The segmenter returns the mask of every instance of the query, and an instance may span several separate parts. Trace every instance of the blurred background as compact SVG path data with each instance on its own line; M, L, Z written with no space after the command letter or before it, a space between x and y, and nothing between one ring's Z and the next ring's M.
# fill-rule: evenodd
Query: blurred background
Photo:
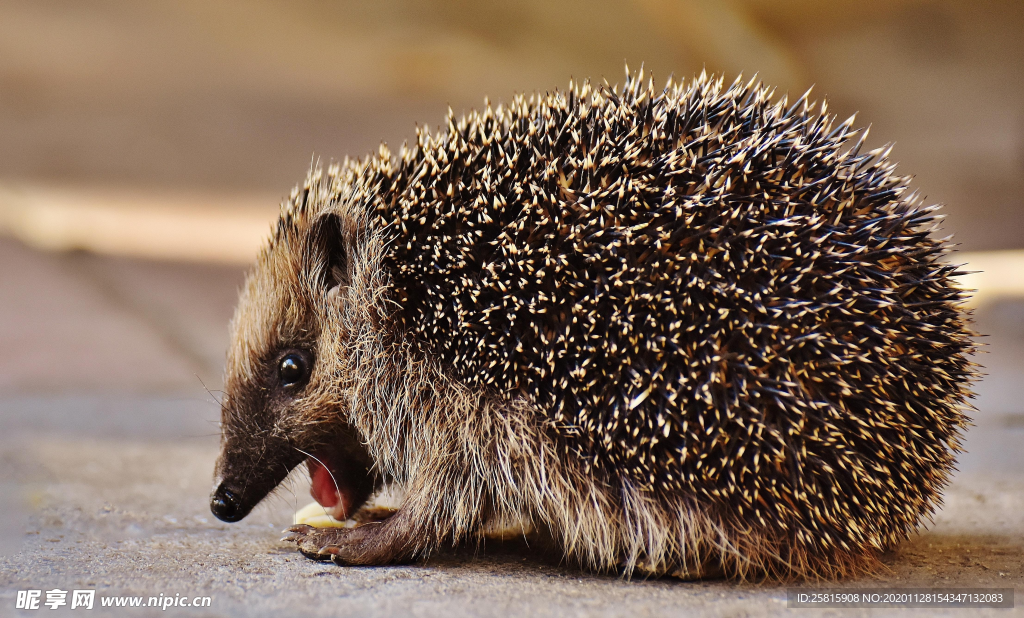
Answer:
M1024 225L1017 225L1024 193L1024 3L1014 0L590 0L420 1L270 0L197 0L105 1L1 0L0 5L0 180L9 191L44 200L93 198L126 206L218 203L222 208L249 199L254 208L272 208L305 173L313 156L324 161L372 152L382 140L394 146L413 136L416 123L437 126L450 105L457 113L523 92L567 87L570 78L622 82L625 66L646 68L660 84L671 75L685 79L705 68L732 78L756 73L782 93L798 96L812 86L842 118L859 111L858 125L872 125L873 143L896 142L895 157L933 201L946 203L950 230L968 251L1024 247Z
M705 68L727 77L758 75L794 98L814 85L814 98L828 97L832 112L871 127L871 146L895 141L893 156L932 202L945 203L946 229L963 246L971 267L987 272L964 284L982 290L975 305L978 329L988 345L978 361L987 367L962 468L1024 472L1019 446L1024 430L1024 226L1024 6L1020 0L502 0L383 0L375 2L333 0L0 0L0 351L0 437L27 435L216 442L217 397L231 311L239 284L282 199L315 162L369 154L382 140L394 147L413 137L416 123L438 126L449 106L458 113L523 92L565 88L571 78L622 83L626 64L653 74L656 83L690 77ZM38 469L27 463L6 472L14 484L38 480Z

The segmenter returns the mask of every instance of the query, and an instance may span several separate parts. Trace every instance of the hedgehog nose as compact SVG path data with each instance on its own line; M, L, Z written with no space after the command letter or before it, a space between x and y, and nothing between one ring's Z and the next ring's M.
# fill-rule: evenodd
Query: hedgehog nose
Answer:
M211 496L210 507L213 514L219 519L226 522L235 522L240 520L244 517L245 513L241 507L239 497L222 483L216 489Z

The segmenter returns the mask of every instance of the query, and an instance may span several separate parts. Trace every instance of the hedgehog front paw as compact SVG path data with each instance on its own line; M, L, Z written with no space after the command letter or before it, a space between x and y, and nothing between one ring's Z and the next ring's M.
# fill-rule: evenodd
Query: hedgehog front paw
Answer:
M285 530L286 535L280 540L295 543L300 552L308 558L316 560L331 560L334 552L328 550L337 548L345 543L344 538L349 530L342 528L318 528L307 525L295 525Z
M280 540L296 543L300 552L307 557L316 560L330 560L339 565L363 565L384 564L395 561L398 556L394 550L382 542L380 532L383 528L378 524L369 524L354 528L317 528L306 525L297 525L284 530L288 534Z

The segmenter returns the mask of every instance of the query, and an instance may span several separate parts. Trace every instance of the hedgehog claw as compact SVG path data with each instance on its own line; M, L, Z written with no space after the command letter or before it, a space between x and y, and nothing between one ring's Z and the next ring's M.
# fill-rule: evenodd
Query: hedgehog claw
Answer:
M305 557L312 560L322 562L327 561L332 559L332 556L328 554L325 555L306 551L300 548L300 553Z
M311 531L315 530L312 526L304 525L297 525L287 528L281 532L285 535L279 540L283 542L294 542L311 533Z

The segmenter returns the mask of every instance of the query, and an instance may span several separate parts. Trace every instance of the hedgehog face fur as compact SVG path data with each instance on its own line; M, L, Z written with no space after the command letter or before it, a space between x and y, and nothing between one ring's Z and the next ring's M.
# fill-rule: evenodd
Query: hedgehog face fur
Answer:
M937 505L958 451L973 365L967 358L973 349L954 267L939 261L950 246L931 237L936 207L923 207L883 152L859 153L864 136L802 98L790 107L761 85L701 77L657 91L640 73L619 91L583 85L454 118L437 135L421 129L416 147L314 171L285 205L276 231L249 278L234 321L223 414L224 438L212 508L221 519L238 520L309 455L317 499L348 515L383 483L404 488L404 504L383 524L349 529L292 528L301 551L345 564L380 564L427 555L444 543L459 542L495 520L533 522L548 529L566 554L591 568L697 577L720 571L730 575L835 576L870 568L878 553L902 541ZM324 469L333 475L331 491L323 491Z

